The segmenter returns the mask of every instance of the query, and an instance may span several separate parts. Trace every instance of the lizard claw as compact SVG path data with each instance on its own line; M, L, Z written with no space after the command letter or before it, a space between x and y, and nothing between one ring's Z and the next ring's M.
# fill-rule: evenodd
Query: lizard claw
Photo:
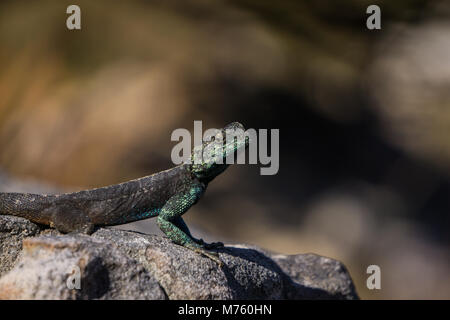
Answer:
M198 253L199 253L209 258L218 264L219 267L221 267L223 266L223 262L220 260L219 255L217 252L213 252L202 249L200 249Z
M221 267L223 266L223 262L220 260L219 255L217 252L207 250L206 248L202 247L191 247L189 246L188 248L199 254L203 255L203 256L207 257L215 262Z

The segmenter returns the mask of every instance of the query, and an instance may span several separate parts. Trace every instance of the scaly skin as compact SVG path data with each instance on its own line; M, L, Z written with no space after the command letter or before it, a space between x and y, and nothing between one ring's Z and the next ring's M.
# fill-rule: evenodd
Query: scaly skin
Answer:
M220 164L212 159L205 158L200 163L182 164L173 168L148 176L115 185L95 189L57 195L47 195L16 193L0 193L0 215L11 215L23 217L33 222L53 227L63 233L74 232L80 232L91 234L97 227L117 225L158 216L157 223L160 229L174 242L185 247L202 254L222 265L217 253L210 250L224 245L220 243L207 244L201 239L194 239L181 216L200 199L207 187L208 183L227 168L227 164ZM237 142L227 142L218 149L223 159L245 148L248 144L248 138ZM195 148L192 153L191 160L199 156L204 147L211 146L212 141ZM225 130L244 129L242 125L236 122L222 128L222 133L225 138Z

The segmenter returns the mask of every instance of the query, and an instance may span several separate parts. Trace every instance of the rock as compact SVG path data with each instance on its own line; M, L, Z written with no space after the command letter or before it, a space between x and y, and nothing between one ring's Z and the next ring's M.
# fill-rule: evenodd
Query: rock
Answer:
M273 261L257 251L248 249L226 248L220 251L220 257L226 266L222 270L211 260L183 247L173 244L168 238L151 235L147 235L117 230L101 229L93 235L97 238L101 238L116 244L120 248L140 261L159 282L170 299L282 299L284 294L284 279L282 273Z
M0 279L0 299L166 299L165 294L154 278L138 263L125 255L109 243L99 241L89 236L77 234L79 235L51 236L42 236L34 238L28 238L23 241L23 254L13 269ZM73 287L78 283L72 275L80 274L79 290L69 288L68 281Z
M293 281L291 289L286 292L288 299L300 299L304 298L311 299L329 298L342 299L353 299L357 298L355 288L347 270L343 264L333 259L313 254L299 254L290 256L280 255L270 256ZM304 288L310 288L306 291Z
M3 244L0 259L0 299L7 299L275 299L358 299L350 274L340 262L313 254L302 254L290 256L274 254L255 247L243 245L228 245L218 251L225 267L219 268L213 261L192 251L173 243L165 237L115 229L101 228L90 236L79 234L62 235L55 231L44 230L24 219L8 216L0 216L0 236L13 250L5 250ZM81 290L69 289L67 284L76 265L79 269Z
M32 223L25 219L11 216L0 216L0 277L6 272L10 270L14 265L15 262L22 250L22 241L25 237L29 237L37 235L42 231L36 224Z

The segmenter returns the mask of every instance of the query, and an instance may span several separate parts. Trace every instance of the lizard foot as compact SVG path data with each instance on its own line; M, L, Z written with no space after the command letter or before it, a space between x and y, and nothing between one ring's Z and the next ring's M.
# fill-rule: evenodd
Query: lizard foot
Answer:
M200 250L195 250L199 253L209 258L215 262L221 267L223 266L223 262L220 260L219 255L217 252L210 251L203 249L198 249Z
M200 247L195 246L195 247L188 246L188 248L199 254L203 255L203 256L207 257L215 262L221 267L223 266L223 262L220 260L219 255L217 252L206 250L208 249L198 246Z
M224 244L221 242L215 242L211 243L205 243L203 244L206 249L215 249L224 247Z
M215 249L224 247L224 244L222 242L218 242L208 243L204 242L203 239L196 239L195 242L201 246L206 249Z

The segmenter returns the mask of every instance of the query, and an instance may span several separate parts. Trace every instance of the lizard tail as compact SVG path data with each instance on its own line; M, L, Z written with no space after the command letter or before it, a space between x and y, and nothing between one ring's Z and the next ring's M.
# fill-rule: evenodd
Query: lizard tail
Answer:
M0 193L0 215L10 215L22 217L34 222L48 225L50 222L50 215L44 211L50 206L49 196L35 194L21 193Z

